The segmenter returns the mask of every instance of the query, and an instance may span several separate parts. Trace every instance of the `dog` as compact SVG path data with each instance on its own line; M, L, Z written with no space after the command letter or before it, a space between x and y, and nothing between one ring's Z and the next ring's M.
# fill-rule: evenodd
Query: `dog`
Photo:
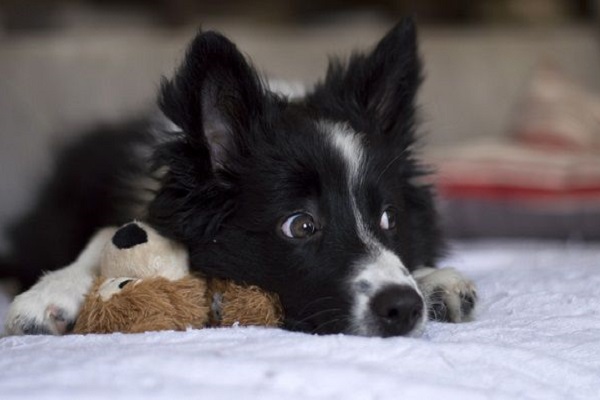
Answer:
M427 319L454 322L470 321L477 298L475 284L452 268L435 269L444 249L431 188L423 178L431 171L420 162L415 151L418 119L414 100L422 79L415 24L407 18L392 28L370 52L353 54L347 61L331 60L324 78L301 97L291 98L272 91L231 41L215 31L199 32L189 45L185 58L171 79L163 79L158 101L164 119L149 124L133 124L124 130L97 131L63 153L56 179L43 190L39 206L13 232L13 247L23 255L6 262L26 280L39 275L39 270L27 273L22 264L46 268L68 264L96 229L141 217L164 235L188 247L191 267L208 275L256 285L278 294L285 310L285 329L320 334L340 333L383 337L420 334ZM98 255L108 237L106 229L99 231L72 265L44 275L38 283L15 299L9 311L5 329L11 334L68 333L95 275Z

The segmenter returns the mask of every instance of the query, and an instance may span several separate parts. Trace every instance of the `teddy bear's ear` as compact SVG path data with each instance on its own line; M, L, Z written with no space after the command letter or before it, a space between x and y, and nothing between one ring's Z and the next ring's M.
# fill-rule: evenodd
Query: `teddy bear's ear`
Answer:
M111 240L104 248L100 262L100 275L107 277L121 277L125 276L135 278L163 277L172 280L180 279L189 273L187 248L174 241L163 236L149 225L139 221L133 221L123 226L116 231Z
M148 242L148 235L146 231L136 222L132 222L123 226L117 230L112 239L112 243L119 249L128 249L141 244Z
M107 301L114 295L119 293L128 285L133 283L134 286L142 280L125 277L121 277L119 278L110 278L105 280L99 287L97 291L103 301Z

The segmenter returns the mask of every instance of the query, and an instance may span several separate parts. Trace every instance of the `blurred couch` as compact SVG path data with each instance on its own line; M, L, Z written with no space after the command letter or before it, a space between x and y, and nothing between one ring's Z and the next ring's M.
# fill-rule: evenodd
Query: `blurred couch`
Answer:
M36 186L50 171L52 150L84 127L103 121L115 121L151 109L161 74L170 74L182 56L186 43L194 35L195 28L167 31L147 27L132 29L120 27L113 29L80 29L39 36L0 37L0 228L4 226L30 204ZM423 122L422 129L429 149L442 150L446 147L484 137L500 137L507 134L517 102L536 64L542 60L551 59L572 77L593 90L600 92L600 46L595 28L566 26L552 29L469 28L465 29L423 29L421 33L426 79L421 96ZM347 54L353 49L371 46L390 25L376 20L342 21L332 25L297 28L263 27L230 21L209 21L203 27L219 29L232 38L254 61L259 68L272 77L310 84L323 75L329 54ZM0 246L5 244L0 235Z

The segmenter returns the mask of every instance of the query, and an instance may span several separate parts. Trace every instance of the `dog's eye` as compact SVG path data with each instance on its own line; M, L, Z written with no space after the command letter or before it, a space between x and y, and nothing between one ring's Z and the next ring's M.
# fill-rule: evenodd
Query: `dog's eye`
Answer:
M396 211L394 208L390 207L385 210L381 216L380 223L380 225L381 229L386 230L390 230L395 228L396 224Z
M287 218L281 227L282 233L287 237L297 239L303 239L313 235L316 231L316 226L313 218L310 214L304 213L296 213Z

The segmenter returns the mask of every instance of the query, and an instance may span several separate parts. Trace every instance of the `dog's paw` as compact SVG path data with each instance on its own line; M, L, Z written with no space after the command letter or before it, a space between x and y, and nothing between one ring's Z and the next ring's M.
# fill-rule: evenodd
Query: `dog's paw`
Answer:
M45 274L38 282L27 291L17 296L9 308L5 324L5 332L10 335L37 334L50 334L61 335L71 331L87 294L90 289L97 274L101 254L106 244L115 232L116 228L108 227L102 229L95 234L75 262L62 269Z
M27 291L15 297L9 308L5 325L5 332L10 335L47 334L62 335L72 330L85 296L89 287L89 283L63 273L67 271L56 271L46 275L35 285Z
M430 320L446 322L467 322L473 319L475 307L477 302L477 292L474 283L459 272L453 268L434 269L426 268L420 273L415 274L419 287L425 297Z

